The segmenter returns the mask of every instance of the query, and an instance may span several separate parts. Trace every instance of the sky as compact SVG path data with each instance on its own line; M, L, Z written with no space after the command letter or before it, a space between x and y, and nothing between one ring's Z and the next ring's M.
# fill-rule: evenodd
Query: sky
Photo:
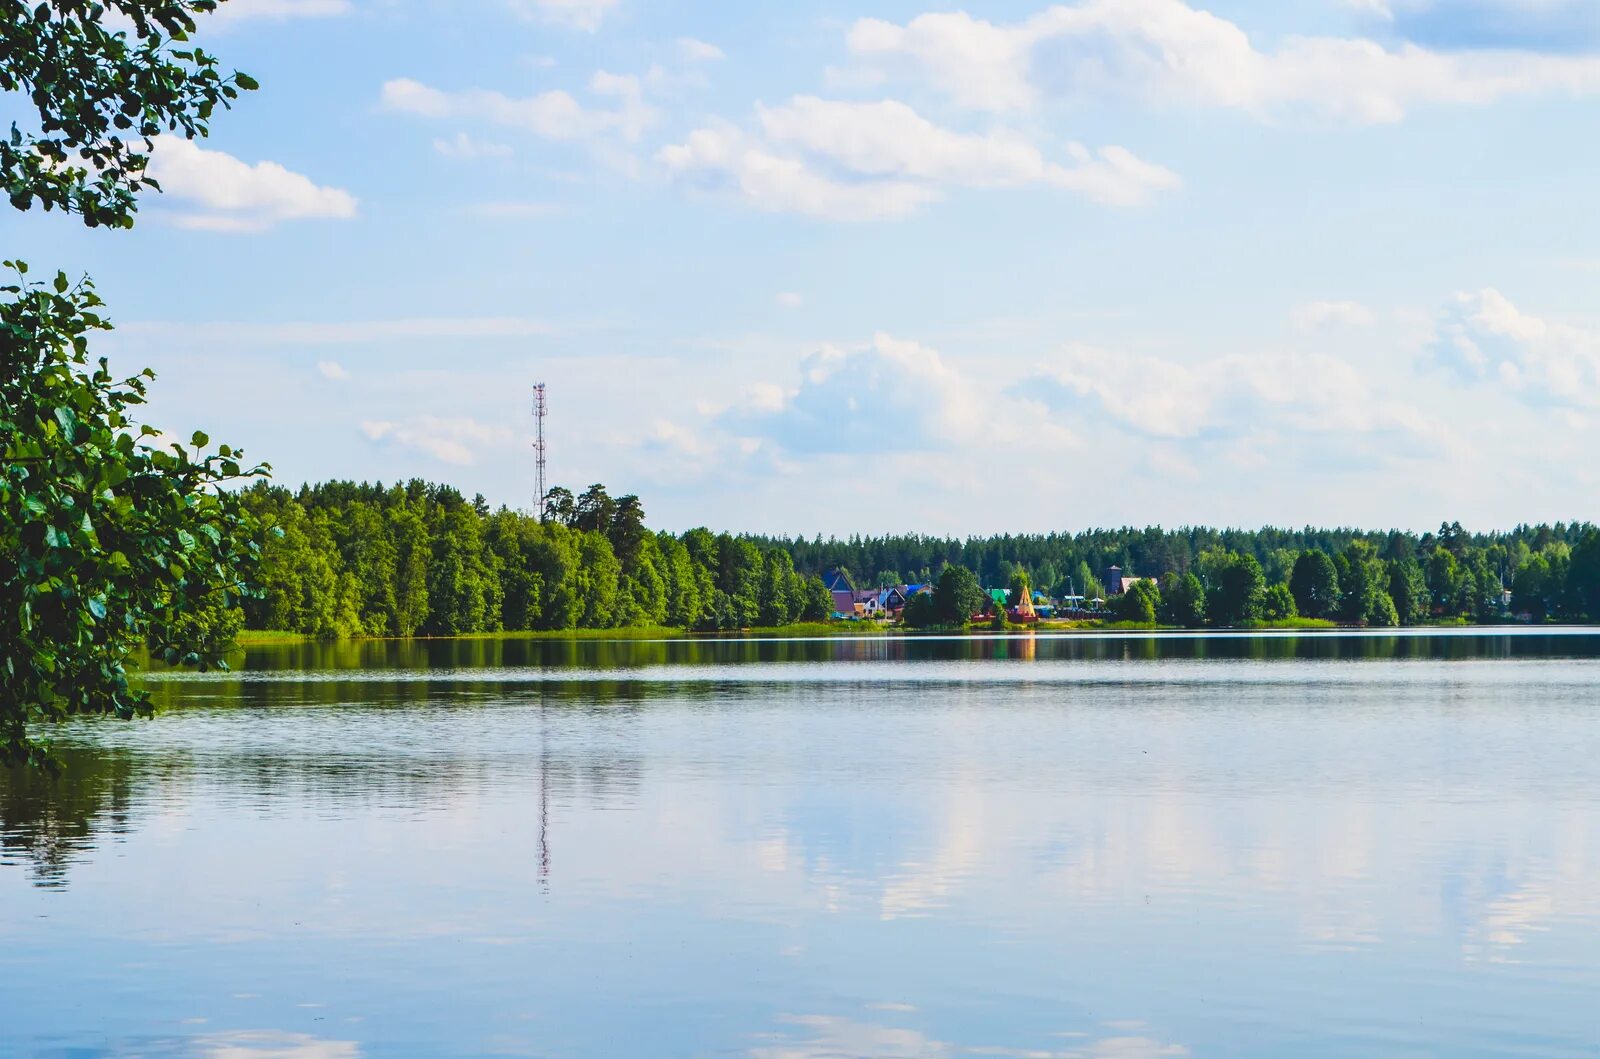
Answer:
M201 141L160 140L151 167L166 191L146 198L132 232L88 231L56 215L4 213L6 255L93 277L118 327L98 347L118 370L157 370L149 421L178 436L199 428L272 464L277 481L431 479L515 508L533 505L531 384L548 384L550 482L640 495L653 526L797 534L1050 532L1130 524L1508 528L1522 522L1599 518L1600 380L1600 0L1088 0L930 7L924 2L778 4L649 0L231 0L203 27L202 44L261 83Z

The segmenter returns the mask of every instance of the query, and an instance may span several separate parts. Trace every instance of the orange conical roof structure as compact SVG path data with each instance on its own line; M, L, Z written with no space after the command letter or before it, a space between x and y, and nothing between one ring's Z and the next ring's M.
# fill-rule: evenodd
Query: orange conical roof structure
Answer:
M1032 593L1031 588L1023 593L1023 595L1014 608L1016 618L1017 617L1035 618L1036 614L1032 602Z

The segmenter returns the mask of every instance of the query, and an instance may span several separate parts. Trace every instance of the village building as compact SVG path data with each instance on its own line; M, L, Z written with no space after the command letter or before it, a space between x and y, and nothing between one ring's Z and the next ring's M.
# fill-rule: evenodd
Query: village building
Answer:
M824 583L833 600L833 615L836 619L856 616L856 593L848 578L842 571L835 570L827 573L824 578Z
M1113 565L1107 569L1104 584L1107 594L1115 596L1124 594L1130 590L1134 584L1143 581L1154 581L1154 578L1126 576L1121 566Z

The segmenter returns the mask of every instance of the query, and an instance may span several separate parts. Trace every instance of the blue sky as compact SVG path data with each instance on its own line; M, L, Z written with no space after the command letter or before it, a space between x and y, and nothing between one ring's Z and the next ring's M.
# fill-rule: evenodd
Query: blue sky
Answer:
M199 427L275 464L278 480L431 478L519 507L532 503L528 386L549 383L552 480L640 494L655 525L796 533L1041 531L1127 523L1506 527L1522 520L1593 518L1600 386L1599 3L1585 0L1317 0L1191 5L1175 0L992 3L955 10L916 3L696 4L635 0L230 0L204 33L210 48L263 83L199 145L159 144L154 165L168 193L147 199L134 232L83 232L48 215L5 215L7 253L94 275L120 329L102 345L117 367L159 371L151 420L178 435Z

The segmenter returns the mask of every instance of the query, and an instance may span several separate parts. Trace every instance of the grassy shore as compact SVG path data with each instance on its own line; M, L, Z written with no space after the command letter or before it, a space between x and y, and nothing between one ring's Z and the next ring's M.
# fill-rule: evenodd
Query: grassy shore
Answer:
M237 635L236 641L239 646L249 646L271 644L309 642L312 638L299 633L270 630L244 630Z
M574 629L566 630L489 632L437 637L413 637L419 639L475 640L480 639L577 640L636 640L750 638L814 638L981 634L1002 631L1015 634L1028 633L1190 631L1198 633L1235 630L1209 629L1184 630L1180 627L1141 623L1085 620L1077 621L1041 621L1035 625L1011 626L999 631L981 623L967 628L933 628L918 630L869 622L810 622L778 627L759 627L733 631L689 631L674 627L639 627L612 629ZM237 636L240 647L314 642L314 638L298 633L270 630L245 630ZM1248 630L1329 630L1339 628L1337 623L1320 619L1298 618L1282 621L1253 623L1242 628ZM358 639L388 639L392 637L363 637Z

